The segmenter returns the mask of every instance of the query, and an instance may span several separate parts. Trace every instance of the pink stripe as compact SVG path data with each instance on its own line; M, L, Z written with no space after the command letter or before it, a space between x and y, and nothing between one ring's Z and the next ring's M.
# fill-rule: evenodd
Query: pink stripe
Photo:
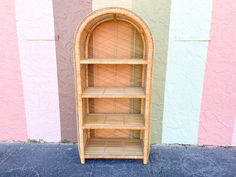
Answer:
M235 31L236 23L236 15L235 11L236 7L236 4L234 0L218 0L213 2L213 14L212 19L211 40L209 44L208 56L207 60L203 94L202 103L201 118L199 130L199 144L224 145L231 145L234 124L234 120L236 113L236 51L236 35Z
M14 9L14 0L9 0L5 1L0 1L0 19L1 23L0 32L0 140L27 140L26 121L24 109L23 94L21 75L19 57L17 42L16 27L16 23Z

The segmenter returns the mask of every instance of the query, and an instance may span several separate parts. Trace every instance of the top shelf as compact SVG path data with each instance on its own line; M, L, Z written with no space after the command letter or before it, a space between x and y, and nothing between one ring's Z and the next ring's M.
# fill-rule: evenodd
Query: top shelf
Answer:
M80 64L138 64L136 65L144 64L148 64L148 61L146 59L138 58L125 59L119 58L121 59L115 58L102 58L104 59L98 58L87 58L89 59L84 59L80 60Z

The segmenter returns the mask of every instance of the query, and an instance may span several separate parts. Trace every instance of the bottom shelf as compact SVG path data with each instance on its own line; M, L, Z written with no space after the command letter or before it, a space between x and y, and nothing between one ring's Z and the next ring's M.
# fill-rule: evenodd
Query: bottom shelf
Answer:
M134 139L116 138L89 138L85 146L85 158L117 158L136 159L143 159L143 145L142 140L138 139Z

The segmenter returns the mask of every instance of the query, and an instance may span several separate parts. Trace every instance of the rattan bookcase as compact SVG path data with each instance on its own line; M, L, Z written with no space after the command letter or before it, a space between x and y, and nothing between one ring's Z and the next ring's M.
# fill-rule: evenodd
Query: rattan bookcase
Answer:
M87 16L80 24L76 30L75 41L75 48L74 52L75 58L76 96L77 106L77 127L80 159L82 164L86 163L84 159L95 158L143 159L144 165L148 162L150 147L151 102L152 86L153 54L153 40L149 29L145 22L138 16L129 10L121 8L106 8L95 11Z

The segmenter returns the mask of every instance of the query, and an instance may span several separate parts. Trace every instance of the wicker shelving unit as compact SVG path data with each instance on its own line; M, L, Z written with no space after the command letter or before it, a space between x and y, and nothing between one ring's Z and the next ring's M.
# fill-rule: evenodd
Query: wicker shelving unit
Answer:
M149 29L142 19L132 12L122 8L105 8L92 13L85 18L77 28L75 39L75 65L77 113L78 140L81 163L85 163L85 159L94 158L110 158L133 159L143 159L143 163L147 164L149 156L150 142L150 129L151 119L150 115L151 107L151 94L153 62L153 40Z

